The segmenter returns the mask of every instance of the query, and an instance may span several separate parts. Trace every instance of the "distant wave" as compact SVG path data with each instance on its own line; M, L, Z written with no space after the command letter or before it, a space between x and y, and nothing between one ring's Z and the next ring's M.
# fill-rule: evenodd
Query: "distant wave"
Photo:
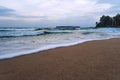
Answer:
M54 34L61 34L72 33L68 31L64 31L60 30L62 31L50 30L36 30L38 31L34 30L31 30L27 29L29 30L25 29L26 30L22 29L23 30L19 29L21 30L16 29L18 30L14 29L15 30L10 29L12 30L8 29L6 30L0 30L0 37L17 37L30 36L37 36L41 35Z
M62 34L71 33L73 32L61 31L44 31L44 34Z
M86 35L88 35L96 32L84 32L81 34Z
M48 28L42 28L28 27L19 27L21 28L17 27L18 28L12 27L0 27L0 37L16 37L31 36L37 36L42 35L57 34L67 34L72 33L72 30L59 30ZM95 34L102 34L100 33L104 34L102 33L107 34L114 35L118 35L119 32L120 34L120 28L116 29L118 28L101 28L97 29L83 29L77 30L81 32L79 33L84 35Z
M35 33L30 33L26 32L28 33L24 33L20 32L22 33L17 33L16 35L16 33L4 34L0 34L0 37L16 37L29 36L33 36L42 35L43 33L42 32L40 33L35 32L37 33L33 32Z
M0 31L23 31L28 30L26 31L30 30L31 31L37 29L33 27L0 27Z

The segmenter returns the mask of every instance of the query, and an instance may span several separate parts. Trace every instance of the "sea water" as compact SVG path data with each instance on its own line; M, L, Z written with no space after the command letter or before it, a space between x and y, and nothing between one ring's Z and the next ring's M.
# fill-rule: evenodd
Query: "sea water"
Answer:
M33 27L0 27L0 59L12 58L13 57L29 54L34 53L40 51L51 49L58 47L61 47L74 45L88 41L96 40L100 40L114 38L120 38L120 28L89 28L83 29L71 30L67 30L49 29L41 29Z

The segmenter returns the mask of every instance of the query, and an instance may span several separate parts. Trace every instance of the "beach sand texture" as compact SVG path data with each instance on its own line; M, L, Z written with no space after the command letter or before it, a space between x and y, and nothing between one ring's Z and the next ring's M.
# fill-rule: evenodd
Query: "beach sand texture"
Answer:
M80 44L74 46L59 48L54 49L40 52L36 54L32 54L18 57L10 59L4 60L0 60L0 80L120 80L120 39L108 39L110 40L105 40L91 41Z

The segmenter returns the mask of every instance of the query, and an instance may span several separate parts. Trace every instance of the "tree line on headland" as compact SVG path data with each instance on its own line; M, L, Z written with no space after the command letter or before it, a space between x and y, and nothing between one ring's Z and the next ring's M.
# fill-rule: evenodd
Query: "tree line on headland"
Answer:
M99 22L96 22L96 27L119 27L120 29L120 14L116 14L118 15L112 17L103 15L102 18L101 16Z

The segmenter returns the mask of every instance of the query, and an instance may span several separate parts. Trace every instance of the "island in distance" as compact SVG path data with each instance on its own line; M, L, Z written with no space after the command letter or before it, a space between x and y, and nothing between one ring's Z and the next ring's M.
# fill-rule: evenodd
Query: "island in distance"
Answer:
M49 27L45 28L39 28L35 29L36 31L39 30L76 30L80 29L80 26L57 26L54 28L47 28Z
M80 26L56 26L56 29L63 30L73 30L80 29Z

